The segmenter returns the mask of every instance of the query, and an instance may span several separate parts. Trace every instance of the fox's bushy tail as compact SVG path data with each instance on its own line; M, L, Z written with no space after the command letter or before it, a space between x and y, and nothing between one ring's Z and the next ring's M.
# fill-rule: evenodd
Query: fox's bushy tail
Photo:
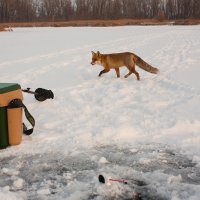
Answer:
M146 71L151 73L156 74L159 72L159 69L156 68L152 66L143 60L139 57L137 55L136 63L139 67Z

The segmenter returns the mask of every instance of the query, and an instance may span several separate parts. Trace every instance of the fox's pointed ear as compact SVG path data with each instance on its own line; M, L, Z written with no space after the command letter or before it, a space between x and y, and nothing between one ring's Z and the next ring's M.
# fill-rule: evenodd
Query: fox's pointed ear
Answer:
M92 55L94 55L96 53L93 51L91 51Z
M100 52L98 50L97 53L98 57L100 54Z

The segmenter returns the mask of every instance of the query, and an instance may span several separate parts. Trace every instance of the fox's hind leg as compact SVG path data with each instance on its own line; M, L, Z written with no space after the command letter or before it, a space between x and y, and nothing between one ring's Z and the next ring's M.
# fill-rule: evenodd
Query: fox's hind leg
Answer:
M135 69L135 64L134 62L132 66L127 66L128 70L129 68L129 72L126 76L125 74L125 78L126 78L132 74L133 72L136 76L138 81L139 79L140 81L140 77L139 74Z
M132 74L132 71L130 69L129 73L124 76L126 78Z
M130 66L125 66L128 68L129 72L129 73L124 76L126 78L132 74L133 72L133 68Z
M135 69L135 67L132 71L136 76L138 81L139 79L140 81L140 77L139 74Z
M110 69L106 69L102 70L99 74L99 78L103 73L106 73L110 71Z

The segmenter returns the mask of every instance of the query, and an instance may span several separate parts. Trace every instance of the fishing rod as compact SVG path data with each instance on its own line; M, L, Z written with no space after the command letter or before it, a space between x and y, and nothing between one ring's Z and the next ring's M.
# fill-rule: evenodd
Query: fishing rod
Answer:
M116 179L108 178L107 181L110 182L117 182L125 184L129 184L128 183L126 180L122 179ZM105 184L106 181L103 175L99 175L98 179L99 177L99 182Z

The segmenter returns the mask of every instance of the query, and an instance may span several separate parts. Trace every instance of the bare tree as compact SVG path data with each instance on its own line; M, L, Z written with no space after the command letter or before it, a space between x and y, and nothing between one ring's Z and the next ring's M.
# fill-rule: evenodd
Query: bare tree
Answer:
M168 19L170 19L200 18L200 0L0 0L0 22L32 21L39 21L43 20L50 21L72 19L118 19L123 18L142 19L146 18L150 19L155 18L161 18L165 17Z

